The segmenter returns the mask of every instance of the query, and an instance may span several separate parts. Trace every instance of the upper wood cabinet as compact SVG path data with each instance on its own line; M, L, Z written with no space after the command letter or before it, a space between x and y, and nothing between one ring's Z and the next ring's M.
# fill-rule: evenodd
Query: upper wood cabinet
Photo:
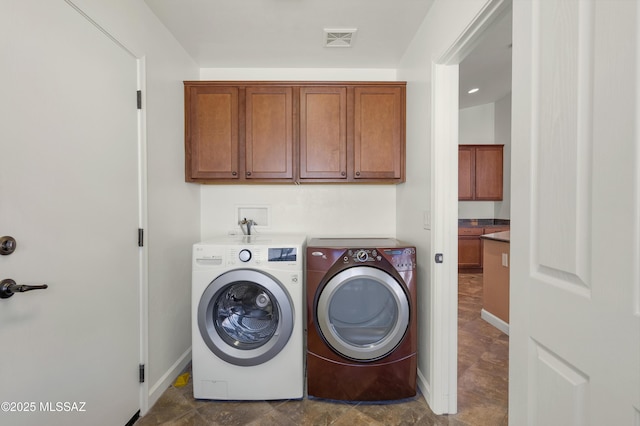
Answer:
M347 178L347 91L346 87L300 87L300 179L338 179L343 180Z
M220 87L197 86L185 88L185 110L189 112L185 117L186 145L185 143L186 171L187 181L219 179L239 179L239 117L238 113L239 97L239 91L237 87Z
M245 118L246 122L245 147L245 175L247 179L293 179L293 92L291 87L277 87L249 87L245 88L246 98Z
M185 144L186 180L191 182L214 183L288 182L311 183L315 182L336 183L399 183L405 180L405 82L229 82L185 81Z
M494 201L498 201L503 199L503 145L460 145L458 166L459 172L459 200Z
M404 179L404 134L405 126L404 107L405 101L403 88L397 87L355 87L354 135L354 145L355 179Z
M274 86L261 87L233 85L189 84L185 83L185 141L186 181L197 182L222 182L279 181L292 182L294 177L294 164L293 91L291 87Z

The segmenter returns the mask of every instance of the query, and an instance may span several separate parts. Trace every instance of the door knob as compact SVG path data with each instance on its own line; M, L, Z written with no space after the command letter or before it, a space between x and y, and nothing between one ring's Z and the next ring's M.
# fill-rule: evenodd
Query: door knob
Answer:
M0 237L0 255L7 255L12 254L15 250L17 246L16 240L13 237L9 236L2 236L4 237Z
M0 299L8 298L12 296L17 292L25 292L33 290L42 289L47 289L48 285L45 284L41 285L18 285L14 280L10 279L5 279L0 282Z

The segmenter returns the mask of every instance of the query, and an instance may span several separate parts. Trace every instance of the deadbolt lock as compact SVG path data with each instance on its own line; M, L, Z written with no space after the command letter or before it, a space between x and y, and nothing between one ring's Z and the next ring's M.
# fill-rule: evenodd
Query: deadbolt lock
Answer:
M12 254L15 250L17 246L16 240L13 237L9 236L2 236L4 237L0 237L0 255L8 255Z

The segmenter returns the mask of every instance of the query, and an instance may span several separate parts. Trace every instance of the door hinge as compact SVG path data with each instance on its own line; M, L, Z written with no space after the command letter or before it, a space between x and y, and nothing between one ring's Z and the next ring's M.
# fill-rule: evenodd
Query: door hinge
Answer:
M141 228L139 228L138 231L138 247L143 247L144 245L144 230Z
M141 90L138 90L137 93L137 109L142 109L142 94Z
M145 366L144 364L140 364L139 367L139 383L144 383L145 381Z

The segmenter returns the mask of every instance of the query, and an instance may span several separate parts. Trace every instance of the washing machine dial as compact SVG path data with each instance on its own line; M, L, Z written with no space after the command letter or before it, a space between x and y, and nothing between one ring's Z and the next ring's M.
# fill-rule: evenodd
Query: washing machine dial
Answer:
M244 262L248 262L252 257L252 255L251 251L247 249L244 249L240 251L238 256L240 261Z
M367 252L365 250L361 250L356 253L356 259L361 262L363 262L367 261L369 257Z

